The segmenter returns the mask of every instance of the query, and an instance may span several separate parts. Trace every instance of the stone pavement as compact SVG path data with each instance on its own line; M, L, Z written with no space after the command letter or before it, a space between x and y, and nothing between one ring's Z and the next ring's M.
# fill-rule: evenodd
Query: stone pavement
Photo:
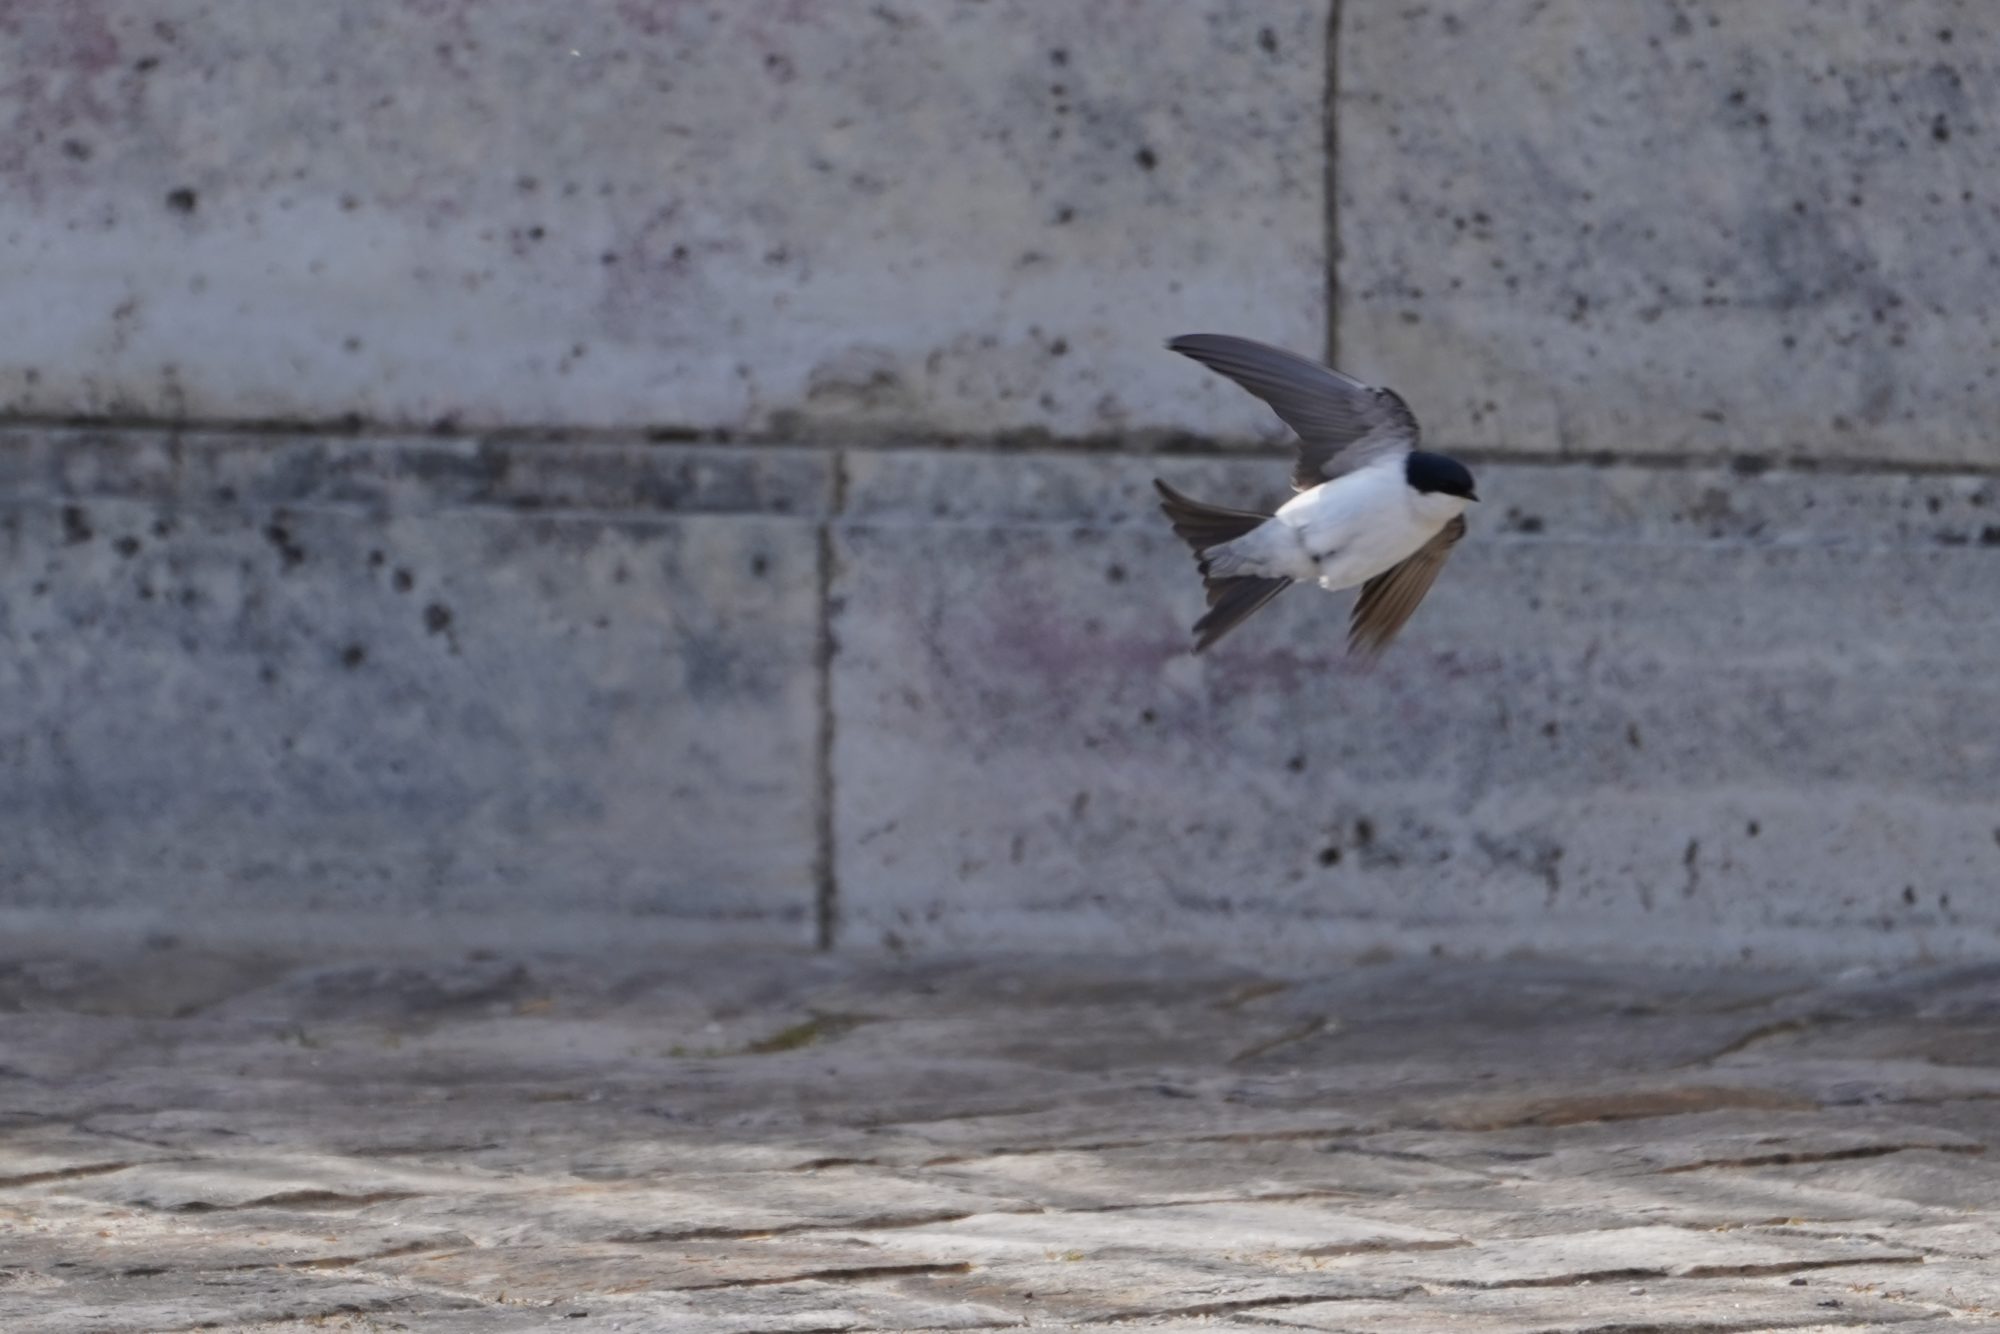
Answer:
M2000 1314L2000 1173L1986 1151L2000 1120L2000 967L1838 975L1618 970L1545 962L1391 961L1289 979L1199 960L905 960L798 954L408 958L328 965L167 947L124 957L0 962L0 1328L15 1334L186 1330L910 1330L1085 1326L1154 1329L1702 1331L1974 1327Z

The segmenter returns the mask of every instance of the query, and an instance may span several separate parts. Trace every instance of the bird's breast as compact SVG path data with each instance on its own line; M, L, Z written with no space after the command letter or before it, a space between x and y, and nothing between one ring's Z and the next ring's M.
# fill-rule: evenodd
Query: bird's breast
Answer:
M1389 476L1371 476L1372 471L1347 476L1298 496L1279 511L1279 518L1293 528L1312 565L1310 576L1330 590L1356 586L1401 562L1430 540L1442 525L1416 512L1399 471Z

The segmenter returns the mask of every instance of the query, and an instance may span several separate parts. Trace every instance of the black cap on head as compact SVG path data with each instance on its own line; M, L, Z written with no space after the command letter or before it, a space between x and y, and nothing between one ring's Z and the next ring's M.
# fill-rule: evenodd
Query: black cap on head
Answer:
M1445 455L1414 450L1406 459L1406 482L1419 493L1440 493L1473 501L1478 500L1471 473L1461 463Z

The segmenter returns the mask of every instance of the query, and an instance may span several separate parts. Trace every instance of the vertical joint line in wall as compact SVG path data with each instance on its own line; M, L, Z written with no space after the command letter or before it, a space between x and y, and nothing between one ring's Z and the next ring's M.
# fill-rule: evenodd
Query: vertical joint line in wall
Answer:
M1323 188L1325 263L1325 347L1327 364L1338 367L1341 294L1339 277L1342 255L1338 197L1339 175L1339 135L1338 120L1340 36L1343 0L1329 0L1324 56L1325 66L1322 126L1324 171Z
M834 762L835 724L832 675L835 652L833 610L836 552L834 528L845 508L847 485L846 451L837 450L832 453L831 492L827 509L817 533L817 601L815 778L816 814L814 871L815 903L815 944L823 951L834 947L838 923L838 884L835 857L835 785Z

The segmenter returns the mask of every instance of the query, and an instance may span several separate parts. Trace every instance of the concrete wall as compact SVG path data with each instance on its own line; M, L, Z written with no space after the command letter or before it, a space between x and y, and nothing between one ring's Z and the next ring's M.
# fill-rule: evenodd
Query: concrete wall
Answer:
M17 934L102 928L194 939L785 942L900 948L1183 948L1324 959L1376 951L1572 951L1671 958L1984 956L2000 935L2000 452L1984 435L2000 404L1988 295L2000 270L1998 15L1977 4L1305 1L741 4L441 0L379 9L237 0L179 7L84 0L0 8L0 236L13 318L0 323L0 925ZM1148 499L1153 474L1238 504L1278 497L1283 435L1257 403L1158 346L1187 329L1232 330L1315 351L1407 395L1435 443L1474 460L1488 501L1431 600L1378 671L1344 661L1341 601L1295 591L1207 658L1183 652L1199 590Z

